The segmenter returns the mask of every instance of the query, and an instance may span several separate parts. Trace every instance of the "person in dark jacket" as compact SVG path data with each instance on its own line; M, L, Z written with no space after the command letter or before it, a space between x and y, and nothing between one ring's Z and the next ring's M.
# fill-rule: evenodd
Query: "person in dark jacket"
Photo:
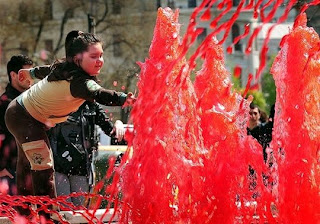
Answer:
M269 118L266 123L261 123L260 120L260 110L257 105L256 105L252 103L250 105L250 113L249 111L250 116L249 120L249 124L247 128L247 134L250 135L256 139L261 145L263 149L263 158L265 163L267 162L268 158L268 154L266 151L267 148L272 139L273 124L274 112L274 104L271 109Z
M93 167L92 161L94 152L98 151L99 137L97 131L97 127L98 125L107 136L115 135L120 142L124 135L124 125L119 119L113 124L102 107L98 103L86 101L77 111L71 114L66 122L57 124L54 128L50 129L49 136L54 158L55 175L57 195L69 195L72 193L89 193L91 187L94 182ZM79 196L69 197L67 200L77 206L83 205L84 207L85 198L82 194L77 195Z
M27 79L23 74L19 76L18 71L23 68L26 69L33 67L33 61L28 57L24 55L16 55L11 57L11 58L7 64L7 73L9 82L6 87L5 92L1 95L0 100L0 183L4 184L8 184L8 195L17 195L16 180L16 172L17 154L17 150L16 143L14 138L7 128L4 118L6 110L10 102L33 84L33 79Z

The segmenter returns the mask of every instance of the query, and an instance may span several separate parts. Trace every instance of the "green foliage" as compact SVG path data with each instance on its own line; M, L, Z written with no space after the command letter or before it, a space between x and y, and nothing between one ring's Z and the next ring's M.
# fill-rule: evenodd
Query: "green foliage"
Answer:
M270 69L274 60L274 56L270 61L269 65L268 66L267 72L263 74L261 84L262 82L262 90L264 97L266 101L266 106L267 112L269 112L272 105L275 103L276 99L276 88L274 80L272 74L270 74Z
M271 106L275 103L276 97L276 89L274 80L271 74L264 74L262 81L262 85L263 87L262 91L266 101L267 106L267 110L268 108L270 111Z
M247 94L247 98L250 94L251 95L253 96L253 100L252 102L260 108L260 110L267 112L269 111L266 111L266 100L264 96L263 92L262 92L258 90L249 90Z
M267 112L269 111L267 107L266 99L265 98L263 92L262 92L258 90L249 90L246 96L245 95L246 99L249 95L252 95L253 96L253 100L252 102L258 106L259 106L260 109ZM245 88L241 87L241 82L240 78L236 77L233 75L232 74L231 79L233 84L233 88L234 90L243 94L245 90Z
M273 63L275 56L272 56L269 60L269 62L266 68L266 72L262 75L261 82L262 91L256 90L249 90L246 97L250 95L252 95L254 99L253 98L253 103L259 106L259 108L269 114L271 106L275 103L276 97L276 88L274 80L272 74L270 73L270 69ZM240 78L234 76L234 73L231 77L231 78L233 85L233 89L238 92L243 93L245 89L245 88L241 86L241 82Z
M241 88L241 82L240 78L236 77L233 75L231 76L231 80L233 84L233 89L238 90L242 89Z

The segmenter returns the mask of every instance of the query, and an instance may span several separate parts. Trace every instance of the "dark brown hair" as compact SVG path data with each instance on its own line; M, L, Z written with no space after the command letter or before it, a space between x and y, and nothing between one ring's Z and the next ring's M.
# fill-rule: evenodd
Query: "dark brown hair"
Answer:
M48 81L71 80L73 76L79 73L85 73L78 63L75 63L74 57L78 54L87 51L90 45L98 43L102 43L100 39L95 35L91 33L85 33L81 31L75 31L69 32L66 38L65 43L66 59L57 61L52 65L52 69L49 75Z

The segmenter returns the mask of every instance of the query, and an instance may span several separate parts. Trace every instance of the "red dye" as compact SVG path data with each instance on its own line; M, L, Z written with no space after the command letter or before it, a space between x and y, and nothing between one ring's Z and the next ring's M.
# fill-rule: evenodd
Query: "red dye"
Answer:
M198 140L200 133L200 124L196 109L196 97L192 89L192 84L188 78L189 72L185 59L180 61L179 54L183 49L180 45L178 14L168 9L164 10L160 9L158 15L154 37L150 50L150 57L145 63L141 63L141 70L139 85L139 95L132 112L132 117L136 132L133 142L134 153L132 158L126 166L122 174L124 202L131 212L123 211L123 222L146 223L167 223L186 220L192 212L193 196L192 179L200 177L198 173L191 170L200 170L202 154L205 150ZM173 69L169 72L161 72L166 71L168 67ZM176 80L185 80L181 82Z
M265 4L267 5L262 5L260 9L261 9L260 14L261 19L263 23L267 23L271 21L273 18L280 5L283 4L283 0L277 0L267 17L264 16L264 11L267 6L270 6L268 5L275 2L272 0L269 1ZM251 53L251 50L253 42L256 38L259 33L262 29L263 24L256 28L251 36L250 36L246 50L247 55L248 54ZM290 6L290 9L292 9L292 2L296 2L294 1L290 1L288 5ZM261 3L261 1L258 1L258 4L255 6L259 7ZM258 13L256 7L255 9L255 13ZM269 42L264 41L267 43ZM258 15L257 16L258 18Z
M123 168L122 177L123 206L121 219L122 223L307 223L317 223L319 219L319 139L318 103L320 95L317 91L319 59L319 37L312 29L306 27L302 16L298 19L293 32L282 40L282 48L275 62L272 70L275 76L278 91L276 108L274 141L269 151L273 149L274 163L270 173L262 160L261 148L256 141L246 135L246 123L250 99L246 100L232 90L228 72L225 68L222 46L212 36L204 41L189 61L185 60L184 44L179 46L177 14L167 9L159 11L149 57L144 63L140 63L141 69L139 84L139 97L132 113L132 118L136 131L132 144L134 149L133 156ZM189 66L185 62L194 62L199 55L203 58L202 70L198 71L194 84L190 82L188 75L195 66ZM269 177L268 183L263 183L262 176ZM287 18L287 9L279 21ZM253 38L260 31L259 27L253 34ZM254 170L255 174L249 174L249 167ZM266 55L266 48L262 55Z
M230 32L232 26L235 22L239 16L241 11L242 11L242 8L244 4L244 0L242 0L238 6L236 11L231 17L229 21L224 23L221 25L221 29L224 29L225 31L224 35L222 39L219 43L220 44L224 43L228 36Z
M270 210L265 208L268 203L267 196L261 201L262 196L269 194L263 189L261 174L263 170L262 150L256 141L246 135L246 123L248 111L248 102L236 93L232 93L229 75L224 65L223 51L217 40L212 39L206 46L203 68L198 72L194 85L189 79L190 69L180 54L184 46L180 45L179 31L178 14L168 9L159 9L153 40L150 49L150 56L144 63L140 63L141 69L140 79L138 85L140 92L131 115L135 129L135 135L132 143L134 150L133 156L124 167L122 173L122 190L123 196L122 223L228 223L244 221L254 221L254 216L257 212L261 212L261 217L270 217ZM249 176L249 166L256 170L256 176ZM251 184L257 187L250 188ZM254 201L259 202L255 206Z
M275 122L272 146L277 164L274 168L274 174L278 177L278 181L275 193L278 199L278 203L281 222L288 223L293 220L297 223L319 223L320 211L319 188L320 184L319 161L319 145L320 141L319 128L319 106L320 99L319 76L319 36L313 29L306 26L306 18L304 14L297 18L293 31L283 39L280 52L276 58L271 70L275 80L277 88L277 96Z
M234 69L234 75L233 73L234 77L239 78L241 77L242 69L239 65L236 65Z
M213 28L215 28L220 20L224 16L231 10L233 5L232 1L228 1L227 3L223 3L223 2L219 4L218 7L218 9L222 9L224 6L224 4L228 4L227 5L226 9L222 12L210 23L210 27ZM221 4L221 6L219 5Z
M232 43L233 45L237 44L240 40L244 38L249 34L250 30L250 24L246 24L244 27L244 32L243 34L238 36L235 38L234 39L233 43ZM230 45L228 48L228 49L230 48L232 49ZM232 52L233 51L229 52L227 52L231 54Z
M255 78L258 80L264 68L265 68L268 48L267 47L267 46L269 42L271 32L274 28L277 25L285 21L287 18L290 11L291 10L295 3L295 1L290 1L285 9L283 14L276 23L269 28L267 35L263 43L263 44L260 56L260 64Z

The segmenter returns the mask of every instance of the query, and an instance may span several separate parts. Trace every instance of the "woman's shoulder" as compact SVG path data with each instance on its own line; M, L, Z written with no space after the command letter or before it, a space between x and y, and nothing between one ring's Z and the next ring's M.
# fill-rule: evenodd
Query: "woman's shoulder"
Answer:
M86 86L89 85L93 85L97 84L96 80L92 77L90 76L85 73L78 72L76 73L72 73L71 80L70 78L71 85L82 85L80 86L84 85Z
M59 62L57 63L52 65L51 67L51 71L49 75L49 81L68 80L66 81L77 80L82 80L91 79L89 75L84 71L73 63L65 62Z

